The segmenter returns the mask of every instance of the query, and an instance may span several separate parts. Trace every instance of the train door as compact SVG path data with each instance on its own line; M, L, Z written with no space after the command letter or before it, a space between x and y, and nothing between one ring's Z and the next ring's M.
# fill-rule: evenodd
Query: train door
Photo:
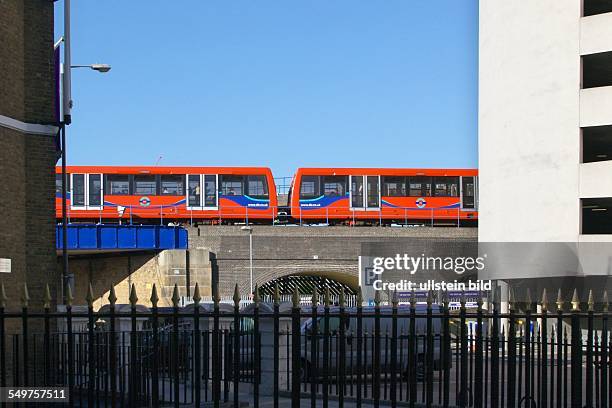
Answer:
M187 203L187 209L206 210L213 210L218 208L218 175L213 175L191 174L187 176L187 193L186 197Z
M380 210L380 176L364 176L360 175L358 176L350 176L350 183L351 187L350 194L350 198L351 208L357 210Z
M71 194L71 209L77 209L98 210L103 208L102 174L71 174L70 192Z
M476 208L476 190L475 177L469 176L470 177L463 176L461 183L461 208L464 209L472 210Z

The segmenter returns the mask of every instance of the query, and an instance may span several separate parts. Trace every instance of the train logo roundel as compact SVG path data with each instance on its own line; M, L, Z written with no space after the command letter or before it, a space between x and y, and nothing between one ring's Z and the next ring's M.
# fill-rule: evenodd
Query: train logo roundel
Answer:
M151 202L150 198L145 196L140 198L139 201L140 206L144 207L148 207L151 203Z
M426 200L423 198L418 198L416 201L416 206L419 208L424 208L426 205Z

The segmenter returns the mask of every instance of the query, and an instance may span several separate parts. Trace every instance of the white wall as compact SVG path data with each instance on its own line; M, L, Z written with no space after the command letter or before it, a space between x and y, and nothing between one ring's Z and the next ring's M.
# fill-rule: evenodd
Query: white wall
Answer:
M580 126L584 127L608 125L612 124L612 86L605 86L607 87L602 87L583 89L580 92Z
M484 0L480 2L479 109L479 157L480 191L479 240L483 242L499 241L528 242L545 241L574 242L578 240L580 215L579 204L580 119L579 113L580 59L580 0L546 0L528 1Z
M580 165L580 198L593 198L612 197L612 161L603 161L599 162L585 163Z
M580 33L581 37L580 44L580 51L582 55L604 52L612 50L612 12L598 15L588 16L581 19L581 28Z

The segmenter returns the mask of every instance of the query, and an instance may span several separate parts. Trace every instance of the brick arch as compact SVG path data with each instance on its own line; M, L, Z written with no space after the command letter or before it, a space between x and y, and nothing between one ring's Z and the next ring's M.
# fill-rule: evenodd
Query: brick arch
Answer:
M312 295L315 286L322 297L328 287L332 298L337 299L342 289L347 297L354 297L357 293L358 289L358 280L355 276L344 273L335 273L331 274L328 272L312 271L310 272L301 272L279 276L266 282L260 286L260 291L261 295L269 299L274 293L275 287L278 285L280 296L286 296L291 295L296 287L302 296L308 295Z

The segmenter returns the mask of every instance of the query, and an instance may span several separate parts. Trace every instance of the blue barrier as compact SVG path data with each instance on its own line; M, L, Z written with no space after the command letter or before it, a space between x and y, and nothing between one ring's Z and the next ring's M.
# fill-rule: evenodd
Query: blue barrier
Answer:
M67 250L113 250L117 249L136 250L187 249L187 231L183 227L152 225L116 225L94 224L68 224L67 229ZM56 246L58 250L62 249L63 237L63 229L59 223L56 227Z

